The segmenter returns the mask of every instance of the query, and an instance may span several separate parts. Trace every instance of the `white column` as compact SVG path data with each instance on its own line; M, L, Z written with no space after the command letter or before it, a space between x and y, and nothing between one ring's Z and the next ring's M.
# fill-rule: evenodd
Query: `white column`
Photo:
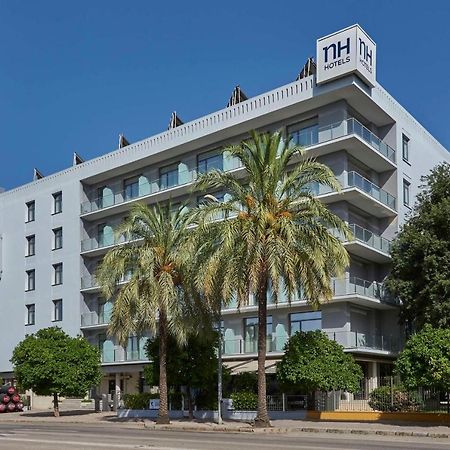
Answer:
M376 362L370 362L369 365L369 375L370 379L369 392L378 387L378 363Z

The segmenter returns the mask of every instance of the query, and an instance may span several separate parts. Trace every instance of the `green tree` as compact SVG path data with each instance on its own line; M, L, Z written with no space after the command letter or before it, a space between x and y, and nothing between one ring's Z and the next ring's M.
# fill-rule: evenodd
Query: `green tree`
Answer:
M277 378L284 386L301 389L308 393L312 393L318 390L322 391L341 390L353 392L359 388L363 373L361 368L354 360L352 356L344 352L343 347L336 342L329 339L326 334L321 331L312 331L308 332L296 332L289 340L285 347L285 352L281 360L277 365Z
M167 355L172 349L168 348L168 336L171 335L178 343L185 343L187 331L202 322L202 311L207 316L204 306L191 287L193 277L191 261L192 251L189 246L188 231L191 217L180 208L176 212L170 205L164 206L158 205L150 207L139 203L132 208L128 217L116 230L116 234L134 238L126 244L113 248L105 256L99 268L97 275L104 297L115 298L108 332L116 336L119 342L125 346L129 336L140 335L149 330L159 334L159 381L160 403L157 423L169 423L167 388ZM130 280L125 284L121 283L127 276Z
M35 334L28 335L14 349L11 361L13 363L15 375L18 383L23 389L32 389L37 395L53 395L54 411L54 416L59 416L59 410L58 395L67 396L84 396L90 388L99 384L101 378L99 350L82 337L73 338L69 336L59 328L55 327L38 330Z
M396 370L400 376L405 387L410 390L421 387L428 388L434 388L446 392L450 392L450 329L436 329L427 324L421 331L411 336L408 340L403 351L400 354L395 364Z
M300 148L283 140L281 133L263 133L251 132L251 139L224 150L239 160L246 171L246 176L241 182L232 174L215 170L202 175L197 182L197 188L209 193L206 198L213 199L200 209L200 225L196 231L199 242L196 283L208 299L221 300L226 304L236 297L240 307L247 302L250 294L255 296L258 307L258 405L255 426L270 426L267 410L265 365L266 353L266 323L268 294L276 304L281 291L290 300L296 295L306 299L312 305L316 306L332 297L330 278L342 274L349 261L347 253L340 240L333 235L332 229L349 236L348 229L344 222L326 208L313 194L310 187L319 183L339 191L340 186L331 169L311 159L302 159L304 153ZM227 194L223 203L214 200L213 192L221 190ZM226 216L229 220L217 221L220 215Z
M419 329L428 323L435 327L450 328L450 229L449 225L450 209L450 166L447 162L434 168L429 175L422 178L424 184L422 192L417 196L417 201L413 213L403 227L394 241L391 252L392 260L392 270L386 281L386 286L393 295L401 299L402 303L400 314L401 321L408 323L415 329Z
M167 375L170 386L177 387L186 387L187 398L190 418L193 419L193 401L195 401L192 394L194 389L198 391L197 393L204 397L206 395L215 400L217 398L217 376L218 362L216 349L218 344L218 337L217 333L211 332L208 336L202 335L193 335L188 337L185 345L180 345L173 337L169 336L168 341L168 347L171 349L167 356ZM144 371L147 384L152 385L157 385L159 381L159 336L148 340L146 346L146 353L151 363L145 367ZM223 367L223 372L227 374L227 369ZM215 401L209 403L215 403Z

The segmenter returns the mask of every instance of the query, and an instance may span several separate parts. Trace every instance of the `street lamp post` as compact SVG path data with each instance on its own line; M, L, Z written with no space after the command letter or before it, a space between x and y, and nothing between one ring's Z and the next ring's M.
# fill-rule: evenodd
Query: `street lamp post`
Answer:
M217 391L218 397L218 424L221 425L223 421L222 418L222 326L221 305L220 301L219 308L219 318L218 329L219 333L218 354L218 393Z

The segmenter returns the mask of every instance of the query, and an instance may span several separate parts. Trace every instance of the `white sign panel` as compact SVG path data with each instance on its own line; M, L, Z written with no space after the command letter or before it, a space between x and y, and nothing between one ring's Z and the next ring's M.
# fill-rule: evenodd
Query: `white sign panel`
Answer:
M368 35L357 25L355 25L317 40L316 56L317 64L317 83L320 84L353 73L357 75L372 88L375 84L376 74L376 45Z
M152 410L158 410L159 408L160 400L158 399L150 399L149 404L149 409Z

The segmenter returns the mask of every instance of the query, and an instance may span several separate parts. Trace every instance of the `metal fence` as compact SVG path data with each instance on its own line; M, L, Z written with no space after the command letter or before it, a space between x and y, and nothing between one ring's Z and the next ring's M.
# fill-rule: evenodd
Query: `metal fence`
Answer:
M371 378L366 378L362 380L359 391L352 393L338 390L327 392L320 392L316 393L316 402L315 409L322 411L370 411L393 412L450 412L449 393L441 392L431 388L421 388L417 390L407 390L401 383L397 377L382 377L377 379Z
M308 404L306 395L299 395L281 394L276 395L267 395L267 407L269 411L297 411L307 409Z

